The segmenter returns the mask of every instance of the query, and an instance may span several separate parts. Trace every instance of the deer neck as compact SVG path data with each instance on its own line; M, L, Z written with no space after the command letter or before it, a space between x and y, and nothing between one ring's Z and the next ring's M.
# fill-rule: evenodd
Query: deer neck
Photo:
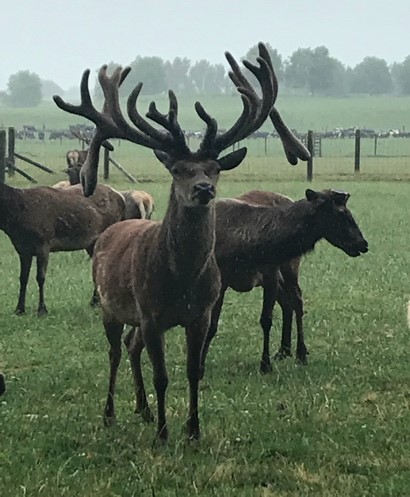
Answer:
M167 253L169 263L169 267L172 272L181 276L186 275L191 278L196 274L200 275L208 264L211 258L214 257L215 235L215 208L213 200L208 206L192 207L186 207L179 202L175 194L174 187L172 186L168 207L162 224L161 235L162 243Z

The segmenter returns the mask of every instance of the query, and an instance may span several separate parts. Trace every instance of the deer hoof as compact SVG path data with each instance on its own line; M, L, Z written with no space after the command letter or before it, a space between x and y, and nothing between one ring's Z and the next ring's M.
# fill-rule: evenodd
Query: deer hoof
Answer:
M113 416L104 415L103 421L105 426L108 427L110 427L114 425L116 420L115 415Z
M290 349L282 348L280 348L273 358L276 360L283 360L287 358L292 356Z
M37 310L37 316L39 317L46 316L48 313L48 311L46 307L42 307Z
M260 369L259 370L261 374L266 374L272 372L272 368L271 364L264 361L261 361L260 365Z

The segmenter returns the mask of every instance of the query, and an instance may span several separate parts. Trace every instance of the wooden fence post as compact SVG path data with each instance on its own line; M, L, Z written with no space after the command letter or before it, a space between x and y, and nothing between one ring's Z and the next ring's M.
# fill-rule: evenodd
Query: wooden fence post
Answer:
M360 129L356 129L355 132L355 154L354 169L355 173L359 173L360 171L360 142L361 134Z
M104 179L107 180L109 179L109 150L106 148L104 148L104 163L103 161L104 167Z
M375 135L374 140L374 156L377 156L377 149L378 141L378 137L379 136Z
M310 154L310 158L307 162L307 181L311 182L313 178L313 164L314 150L314 146L313 131L309 130L307 134L307 147Z
M6 130L0 130L0 183L5 183L6 158Z
M9 127L8 130L8 154L7 158L8 166L8 176L14 176L15 172L16 171L12 168L15 164L15 128L13 127Z

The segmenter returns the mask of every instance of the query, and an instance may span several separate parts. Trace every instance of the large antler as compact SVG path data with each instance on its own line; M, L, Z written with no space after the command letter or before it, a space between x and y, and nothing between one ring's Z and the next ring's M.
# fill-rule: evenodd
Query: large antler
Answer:
M230 130L216 138L215 148L221 150L241 140L255 131L261 126L269 115L273 125L278 133L283 145L286 156L290 164L296 165L299 159L306 161L310 158L310 153L300 140L294 135L284 122L278 111L274 106L278 93L278 82L268 50L263 43L258 43L259 55L258 60L259 68L244 59L243 65L254 74L261 85L262 91L262 100L257 94L252 86L243 74L235 60L228 51L226 57L232 69L229 76L240 93L246 94L253 103L255 112L247 114L245 109L240 117ZM207 129L201 147L207 148L217 132L216 121L209 117L198 103L197 112L207 125ZM267 105L272 97L272 104L270 109ZM273 94L269 93L272 86Z
M260 84L262 93L262 98L259 97L252 86L245 77L233 56L227 51L225 55L232 69L229 73L229 76L242 96L243 110L240 116L230 129L221 134L217 135L217 122L207 113L198 101L195 105L196 111L201 119L208 125L203 139L199 148L199 153L206 154L212 150L213 155L217 157L221 151L227 148L233 144L245 138L258 129L266 120L276 100L278 89L278 84L276 76L273 70L268 51L264 45L260 42L259 47L259 56L257 60L259 67L252 64L248 61L243 61L244 65L255 75Z
M128 99L128 109L129 117L138 128L131 127L123 116L119 102L119 87L130 72L130 67L123 68L117 67L111 76L107 76L107 66L103 66L98 73L98 79L103 91L105 100L102 112L97 111L92 103L88 86L90 70L84 71L81 82L81 102L78 106L64 102L60 96L54 96L53 98L58 107L68 112L85 117L96 124L96 133L91 141L87 158L81 171L81 179L84 193L87 197L94 192L97 182L98 160L100 147L108 138L117 138L124 139L151 149L164 151L177 157L183 157L190 153L185 141L183 133L177 121L177 108L175 95L170 91L170 108L167 116L160 114L152 102L148 116L157 121L161 115L161 123L167 131L163 132L153 127L140 116L136 108L136 101L141 90L142 83L138 84Z

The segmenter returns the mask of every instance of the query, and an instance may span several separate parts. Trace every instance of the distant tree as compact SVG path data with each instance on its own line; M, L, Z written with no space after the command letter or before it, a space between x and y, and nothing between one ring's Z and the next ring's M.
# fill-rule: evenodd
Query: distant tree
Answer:
M396 63L392 65L391 70L391 76L398 93L402 95L410 95L410 55L404 59L403 63Z
M291 55L286 65L286 81L289 86L295 88L307 89L312 95L319 94L325 95L338 94L342 94L346 91L344 82L345 72L344 66L337 59L330 57L328 49L322 45L312 50L311 48L299 48Z
M366 93L372 95L376 95L388 93L392 92L392 80L386 60L375 57L365 57L362 62L355 66L353 70L351 91L354 93Z
M130 64L132 71L122 85L122 93L128 95L139 81L144 83L144 94L158 94L164 92L167 88L166 74L164 62L161 57L147 57L137 56L135 60Z
M64 91L58 84L51 80L41 80L41 86L42 98L45 100L49 100L51 99L53 95L58 95L62 96L64 95Z
M206 82L206 78L211 66L210 62L204 59L198 61L190 68L189 75L194 87L197 92L201 93L205 92Z
M172 89L180 93L186 93L191 92L193 88L192 83L189 76L189 72L191 64L190 60L187 58L183 58L177 57L172 61L166 61L164 65L165 70L167 87Z
M278 80L283 80L284 76L284 66L283 62L282 57L277 50L272 47L270 43L265 43L266 48L267 48L271 58L274 70ZM259 55L258 45L254 45L247 51L243 59L249 60L250 62L255 63L256 59Z
M217 94L225 91L227 83L225 69L222 64L211 65L208 60L203 59L196 62L191 68L189 74L193 87L198 93Z
M40 104L42 98L42 94L41 90L42 86L40 77L36 74L32 73L27 70L22 70L10 76L8 81L7 88L8 88L6 100L6 103L14 107L34 107Z
M74 85L65 90L64 91L64 95L65 99L70 102L75 103L80 101L80 89L78 85Z

